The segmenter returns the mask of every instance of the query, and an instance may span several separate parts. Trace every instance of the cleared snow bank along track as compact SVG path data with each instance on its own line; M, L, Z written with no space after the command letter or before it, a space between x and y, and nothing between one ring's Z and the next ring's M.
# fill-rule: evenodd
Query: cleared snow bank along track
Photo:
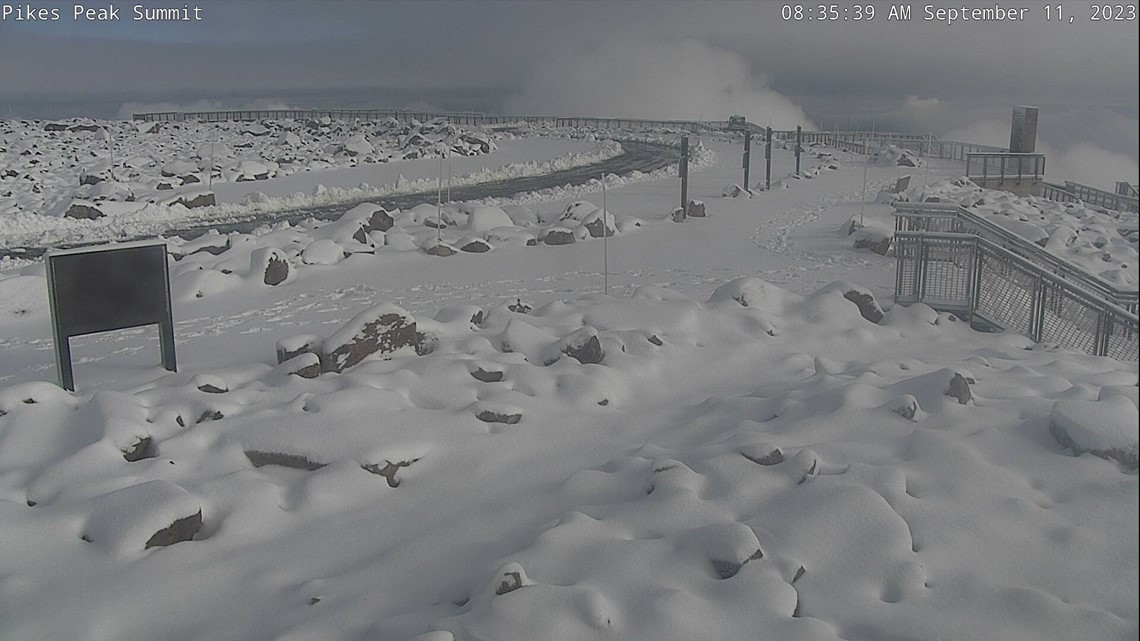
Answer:
M189 239L199 236L212 229L224 234L233 231L248 232L264 224L285 221L293 223L310 218L328 221L361 202L377 203L388 209L405 209L424 202L435 202L435 189L384 197L363 197L359 200L267 211L254 210L219 218L213 217L192 222L172 221L160 227L133 225L131 231L111 230L102 235L88 234L74 241L32 241L0 248L0 258L35 259L51 248L65 248L112 241L130 240L151 237L156 234L179 235ZM668 144L621 140L621 153L597 162L539 175L525 176L459 187L451 189L451 200L456 201L510 197L518 194L556 187L579 186L605 175L627 176L636 172L649 173L678 162L678 151Z

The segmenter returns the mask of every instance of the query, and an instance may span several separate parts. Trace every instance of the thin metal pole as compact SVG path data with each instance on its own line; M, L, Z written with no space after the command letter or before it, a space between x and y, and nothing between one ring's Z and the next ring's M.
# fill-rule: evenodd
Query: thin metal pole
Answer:
M680 175L681 181L681 207L683 215L687 213L688 171L688 136L682 136L681 141Z
M442 208L442 183L443 157L441 154L440 161L440 167L437 182L437 242L441 242L441 230L442 224L441 220Z
M751 139L751 131L747 129L744 133L743 171L744 188L749 191L750 163Z
M772 129L769 125L766 130L766 161L765 184L765 190L771 190L771 176L772 154Z
M606 189L605 172L601 174L602 185L603 205L602 210L603 244L604 272L603 283L604 281L604 294L608 296L608 224L607 219L608 215L606 195Z
M798 124L796 130L795 167L795 172L797 176L800 174L801 168L801 158L802 136L802 127Z
M108 145L110 157L110 172L111 182L116 182L114 171L114 137L110 130L110 126L109 124L107 130L108 136Z
M864 165L862 195L860 213L860 227L864 227L864 213L866 201L867 185L867 174L870 157L869 154L864 163Z
M931 131L928 137L927 151L926 158L926 166L924 170L924 174L923 187L927 186L929 173L929 162L931 154L932 144L932 137L933 135Z

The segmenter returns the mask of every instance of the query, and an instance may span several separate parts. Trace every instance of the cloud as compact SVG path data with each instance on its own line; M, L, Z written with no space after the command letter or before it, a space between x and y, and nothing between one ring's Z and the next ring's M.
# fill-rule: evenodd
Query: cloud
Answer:
M1009 147L1011 122L1004 122L996 120L982 120L963 127L956 128L940 136L944 140L963 142L1001 147Z
M782 129L811 124L800 107L783 95L770 88L765 77L754 72L747 60L738 54L714 48L695 40L678 41L642 38L624 38L596 44L581 40L562 46L531 70L522 83L521 90L504 100L504 110L510 113L533 113L657 119L724 120L735 114L745 115L752 123Z
M908 95L903 102L903 110L907 112L923 112L937 108L941 105L941 101L937 97L924 98L914 95Z
M1113 191L1117 181L1125 181L1135 184L1140 173L1140 166L1135 159L1086 143L1079 143L1060 153L1047 156L1046 163L1047 176L1051 181L1058 182L1068 180Z

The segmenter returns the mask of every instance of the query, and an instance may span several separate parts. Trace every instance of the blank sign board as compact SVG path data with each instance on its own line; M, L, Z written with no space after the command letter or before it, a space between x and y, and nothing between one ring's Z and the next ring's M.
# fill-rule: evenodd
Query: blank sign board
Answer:
M176 370L166 246L161 240L49 252L47 256L47 273L57 360L62 387L74 389L71 367L69 339L75 336L155 324L160 326L164 366L171 371Z

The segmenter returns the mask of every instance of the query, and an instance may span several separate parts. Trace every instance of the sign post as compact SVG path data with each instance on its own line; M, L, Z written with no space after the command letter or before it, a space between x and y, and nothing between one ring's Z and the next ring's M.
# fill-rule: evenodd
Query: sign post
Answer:
M177 371L166 244L162 241L142 241L110 246L90 247L48 252L46 256L47 281L57 368L61 387L73 392L75 388L69 341L74 336L158 324L163 367L170 371Z

